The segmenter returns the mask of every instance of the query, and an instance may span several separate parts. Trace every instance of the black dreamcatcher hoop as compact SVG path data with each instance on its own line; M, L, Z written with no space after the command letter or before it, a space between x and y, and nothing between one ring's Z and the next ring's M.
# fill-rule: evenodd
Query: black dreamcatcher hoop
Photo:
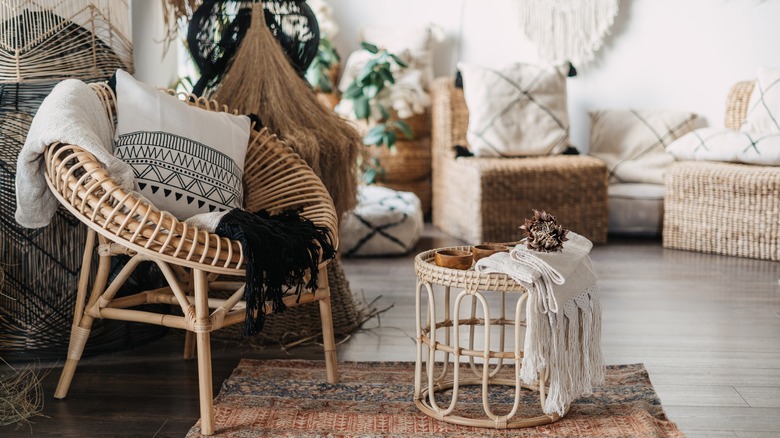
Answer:
M193 87L193 93L199 95L218 85L237 51L239 46L251 24L251 10L253 1L241 0L205 0L201 6L194 12L189 25L187 39L189 51L202 76ZM304 0L266 0L262 2L264 8L266 24L283 49L291 64L302 78L316 55L320 40L319 27L313 12Z

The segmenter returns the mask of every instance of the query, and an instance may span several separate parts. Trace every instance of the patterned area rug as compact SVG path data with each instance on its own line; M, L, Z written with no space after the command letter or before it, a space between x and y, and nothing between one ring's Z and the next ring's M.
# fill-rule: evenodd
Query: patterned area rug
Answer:
M608 366L605 386L596 389L593 395L575 402L566 417L553 424L532 428L501 431L460 426L438 421L420 412L412 402L414 363L339 363L341 384L326 384L324 363L312 361L264 361L244 359L225 383L215 401L216 419L216 436L229 437L489 437L499 436L526 437L684 437L675 424L667 419L643 364ZM501 407L511 406L513 391L497 387L491 393L491 406L497 414L507 413ZM467 414L472 408L481 411L480 393L476 389L458 397L465 399L459 414ZM523 404L527 415L540 415L538 397L524 391ZM199 422L190 431L186 437L200 437ZM449 400L445 392L441 405Z

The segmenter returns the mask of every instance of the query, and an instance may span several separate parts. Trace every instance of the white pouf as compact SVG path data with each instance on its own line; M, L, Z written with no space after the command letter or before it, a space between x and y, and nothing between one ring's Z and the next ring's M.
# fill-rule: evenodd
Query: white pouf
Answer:
M662 230L664 206L664 199L665 189L664 185L636 183L627 183L623 184L611 184L608 188L609 216L608 231L612 233L651 236L659 236Z
M342 220L340 226L340 253L345 256L365 256L402 255L412 250L422 234L424 222L420 199L412 192L401 192L379 186L360 186L357 207Z

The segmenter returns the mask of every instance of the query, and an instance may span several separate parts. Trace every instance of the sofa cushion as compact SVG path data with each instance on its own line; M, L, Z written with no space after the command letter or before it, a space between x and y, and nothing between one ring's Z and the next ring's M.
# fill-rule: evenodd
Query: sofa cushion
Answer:
M470 150L477 156L493 157L535 156L561 153L568 146L569 134L566 93L566 76L561 68L545 68L533 65L517 63L498 70L460 62L458 67L463 76L464 95L469 114L467 138Z
M605 162L610 173L610 182L663 184L664 172L667 167L674 162L674 157L666 151L666 147L676 139L692 130L697 120L697 116L691 112L662 110L604 110L590 112L591 123L590 144L589 154Z

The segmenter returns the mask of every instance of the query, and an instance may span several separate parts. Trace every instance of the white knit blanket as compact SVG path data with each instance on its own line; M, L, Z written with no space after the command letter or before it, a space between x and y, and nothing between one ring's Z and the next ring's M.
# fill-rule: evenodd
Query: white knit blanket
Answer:
M59 83L43 101L33 120L24 145L17 159L16 190L17 210L14 218L21 225L27 228L41 228L49 224L59 204L47 186L45 179L44 153L47 146L55 142L77 145L95 156L97 160L105 166L111 176L126 190L133 190L133 170L131 166L113 155L114 147L114 132L113 125L95 91L87 84L79 80L69 79ZM204 228L212 232L226 212L214 212L196 215L186 220L189 224Z
M81 81L72 79L60 82L44 100L38 110L33 120L24 145L17 159L16 189L17 209L15 216L17 223L28 228L39 228L48 225L59 204L57 200L47 187L45 179L44 151L48 145L57 142L79 146L92 154L107 167L110 174L126 189L131 190L133 186L133 171L131 167L113 155L113 125L97 95L90 86Z
M526 310L527 327L520 378L526 383L534 385L545 370L549 371L549 392L544 408L545 413L556 413L563 415L567 406L578 397L592 393L592 388L604 382L604 366L600 347L601 325L601 312L596 279L589 256L592 243L586 238L570 231L560 252L546 253L528 250L524 245L517 245L510 253L498 253L478 261L475 268L479 272L507 274L530 292Z

